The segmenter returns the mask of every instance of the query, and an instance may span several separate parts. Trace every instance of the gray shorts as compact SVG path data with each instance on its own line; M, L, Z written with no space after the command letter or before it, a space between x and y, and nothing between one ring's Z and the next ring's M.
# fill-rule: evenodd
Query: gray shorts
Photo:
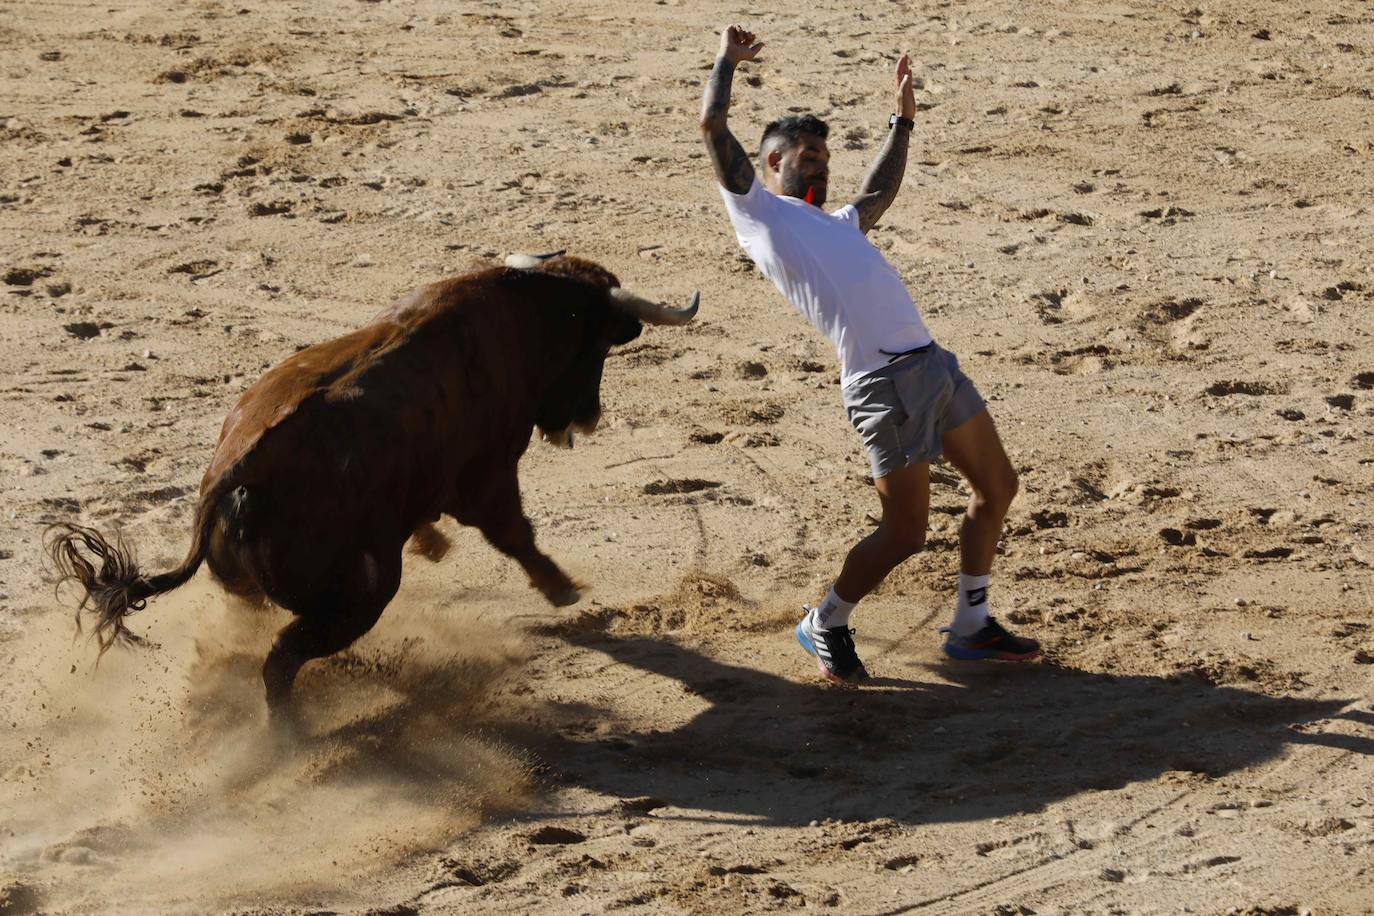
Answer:
M887 367L856 379L843 387L842 396L849 417L867 447L873 477L877 479L909 464L929 462L940 456L944 432L958 427L984 409L986 403L969 378L960 370L957 358L933 342L928 348L901 358Z

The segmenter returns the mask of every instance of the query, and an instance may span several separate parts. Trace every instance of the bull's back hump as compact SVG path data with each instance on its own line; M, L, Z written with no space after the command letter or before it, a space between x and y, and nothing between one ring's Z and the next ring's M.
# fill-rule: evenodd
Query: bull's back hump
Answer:
M225 419L216 449L202 483L202 493L217 479L243 463L271 431L291 426L307 402L342 397L350 383L394 336L394 329L380 321L346 335L304 348L270 369L242 395Z

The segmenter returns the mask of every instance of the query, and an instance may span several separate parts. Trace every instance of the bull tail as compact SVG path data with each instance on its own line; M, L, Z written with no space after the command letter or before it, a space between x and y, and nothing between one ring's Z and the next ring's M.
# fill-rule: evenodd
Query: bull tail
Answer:
M115 644L140 644L143 640L125 625L125 617L145 608L147 599L179 587L193 576L204 559L218 492L212 492L200 501L192 543L185 559L176 569L147 577L140 571L132 548L116 533L113 543L94 529L71 523L56 523L49 527L45 536L47 554L57 575L55 586L72 580L82 588L83 595L76 612L77 632L81 633L83 612L94 619L94 633L101 657Z

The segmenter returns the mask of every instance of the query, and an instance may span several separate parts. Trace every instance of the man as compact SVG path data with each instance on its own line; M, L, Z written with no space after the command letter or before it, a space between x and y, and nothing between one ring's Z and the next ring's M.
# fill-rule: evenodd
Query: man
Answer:
M849 685L867 678L848 627L851 610L899 564L923 548L929 509L929 463L941 454L968 480L973 492L960 531L960 569L956 606L943 649L953 659L1027 660L1040 654L1037 642L1008 633L988 612L989 575L1002 523L1019 484L983 400L951 354L934 343L899 275L865 237L894 199L901 182L916 109L909 60L903 55L896 67L896 113L890 117L887 138L856 199L830 214L823 211L828 189L827 125L812 115L785 117L766 126L759 151L760 178L727 125L732 78L739 62L754 60L763 44L741 26L730 26L721 33L720 51L704 93L701 127L739 243L785 298L836 346L841 364L843 400L851 421L865 441L882 510L880 525L851 549L832 588L816 607L806 606L795 633L829 681Z

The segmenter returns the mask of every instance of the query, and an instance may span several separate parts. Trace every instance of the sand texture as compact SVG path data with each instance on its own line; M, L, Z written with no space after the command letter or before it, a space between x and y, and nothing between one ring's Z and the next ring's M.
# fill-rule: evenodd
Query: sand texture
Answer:
M1360 2L784 2L753 7L673 0L98 3L6 0L0 17L0 913L759 913L1374 913L1374 40L1374 6ZM44 525L69 519L124 534L149 570L170 569L185 553L200 480L226 412L262 371L305 346L359 327L406 290L522 252L562 248L606 265L631 289L678 304L700 288L701 316L686 328L654 327L606 361L603 428L568 452L534 442L520 471L541 546L590 589L577 606L553 610L476 531L443 522L454 549L438 564L409 557L400 596L352 650L306 667L297 688L309 736L294 755L272 752L257 667L286 614L228 602L207 572L128 621L150 645L105 655L74 633L71 592L56 595L41 565ZM874 680L857 691L827 688L790 634L801 604L819 599L879 508L860 443L841 410L835 354L737 250L696 123L720 26L741 21L768 42L760 62L740 68L730 122L749 151L772 116L810 109L831 122L832 202L853 196L886 131L895 58L911 53L921 106L902 193L870 237L904 276L933 331L985 393L1022 482L993 577L993 612L1046 645L1043 661L1019 666L944 662L937 631L951 613L964 488L948 466L934 465L930 542L855 612L856 641Z

